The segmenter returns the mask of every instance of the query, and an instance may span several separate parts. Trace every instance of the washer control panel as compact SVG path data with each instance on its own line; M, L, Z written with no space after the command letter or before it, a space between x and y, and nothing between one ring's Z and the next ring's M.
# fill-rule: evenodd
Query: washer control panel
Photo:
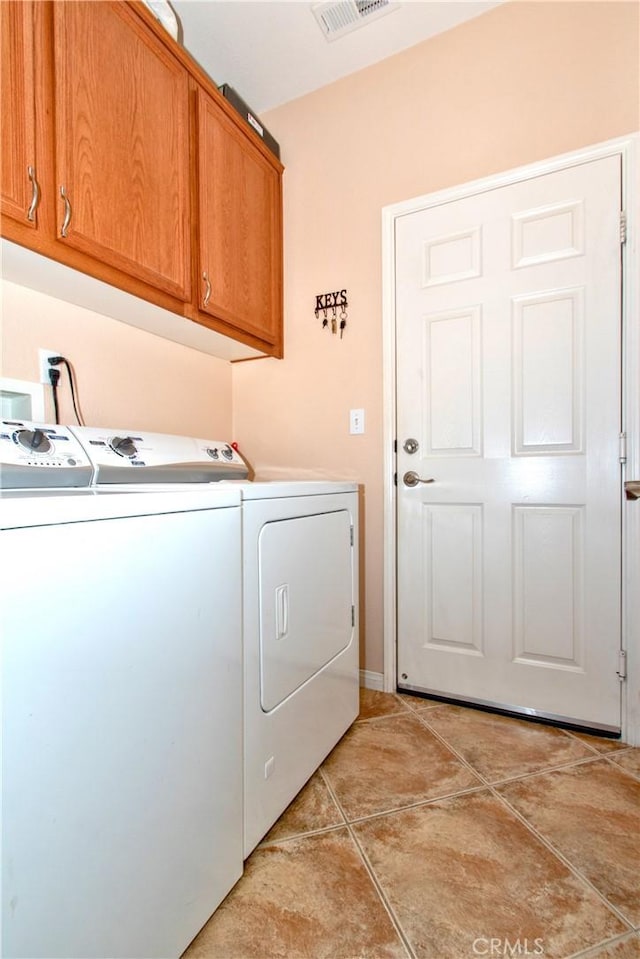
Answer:
M56 425L4 419L0 421L0 488L58 488L90 486L93 472L90 460L79 441L67 427Z
M205 483L223 480L245 480L250 473L246 462L232 445L223 441L199 439L193 437L93 427L68 427L13 420L0 420L0 488L49 488L141 483Z
M231 445L222 441L196 439L192 437L146 432L131 432L124 429L110 429L87 427L73 427L73 431L81 441L95 467L94 485L101 485L119 483L193 483L214 482L225 479L247 479L248 469L243 459Z

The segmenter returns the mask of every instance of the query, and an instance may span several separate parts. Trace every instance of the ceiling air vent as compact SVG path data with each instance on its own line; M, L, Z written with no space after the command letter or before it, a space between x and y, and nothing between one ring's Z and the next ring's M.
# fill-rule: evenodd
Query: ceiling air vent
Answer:
M328 2L315 3L312 7L312 11L327 41L332 41L375 20L399 8L401 4L390 0L328 0Z

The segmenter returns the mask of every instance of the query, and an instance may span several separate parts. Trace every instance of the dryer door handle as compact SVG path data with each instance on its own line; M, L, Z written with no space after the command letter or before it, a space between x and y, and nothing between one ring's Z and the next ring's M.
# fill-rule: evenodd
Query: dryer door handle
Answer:
M284 639L288 632L289 612L289 607L288 584L284 584L277 587L275 591L276 632L276 640L280 640Z

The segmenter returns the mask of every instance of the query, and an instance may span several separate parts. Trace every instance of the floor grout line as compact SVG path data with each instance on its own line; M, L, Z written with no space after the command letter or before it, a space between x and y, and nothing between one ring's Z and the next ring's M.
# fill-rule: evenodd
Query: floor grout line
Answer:
M393 807L374 813L368 815L351 818L347 818L345 825L357 825L381 818L416 809L429 805L469 795L487 790L491 788L486 784L480 782L477 786L473 786L453 793L449 793L415 801L401 806Z
M490 785L473 767L470 763L441 737L438 732L420 720L421 724L426 727L455 758L479 781L477 785L464 788L458 791L415 801L399 807L395 807L365 816L350 819L340 804L341 811L347 823L357 823L377 818L407 809L415 808L432 803L462 795L470 794L486 788ZM324 780L328 785L328 774L321 768ZM387 715L378 719L391 718Z
M387 912L406 951L410 959L417 959L417 955L413 948L410 940L404 930L400 921L387 897L381 882L377 876L375 871L350 824L347 824L347 828L357 850L360 858L369 875L383 906Z
M580 758L515 775L504 779L490 780L482 773L454 746L433 726L425 719L418 717L423 724L470 770L477 776L481 778L482 782L489 786L495 786L518 781L546 773L592 762L607 757L603 754L595 752L591 755L584 756Z
M441 744L447 748L447 750L471 772L480 780L483 785L489 786L490 784L486 777L476 769L471 764L462 753L461 753L444 738L437 729L433 727L425 720L418 716L419 721L436 737Z
M525 780L550 773L558 772L578 766L594 763L605 757L598 755L584 757L557 765L545 767L504 779L492 781L489 784L496 787L522 781Z
M421 704L419 705L411 705L401 698L401 694L393 693L394 697L410 710L414 712L424 709L430 709L449 704L438 701L425 699L421 697L416 697L416 702Z
M378 716L371 716L362 718L358 717L354 722L354 724L367 723L375 723L382 722L389 719L406 718L412 716L413 712L409 708L405 708L396 712L383 714Z
M600 955L603 948L607 948L611 946L615 946L619 943L628 941L632 941L637 934L633 932L627 932L613 938L602 941L594 946L590 946L585 949L570 955L567 959L596 959Z
M640 781L640 774L628 769L624 766L616 762L614 755L608 755L603 758L606 758L610 764L620 771L621 771L632 777L636 781ZM615 755L619 755L617 752Z
M270 840L262 839L255 848L257 849L270 848L274 846L310 837L317 836L343 829L349 824L346 820L335 824L315 829L310 829L300 832L280 837Z
M513 804L494 787L490 786L491 793L499 799L524 826L557 858L571 871L574 876L591 889L610 911L627 926L629 932L634 928L631 920L626 917L617 906L611 903L592 881L549 839L534 826Z
M332 798L339 808L346 821L346 827L377 894L395 929L410 959L418 959L409 939L406 935L400 922L386 896L379 880L371 864L355 834L338 798L326 774L321 770L322 778Z
M580 737L575 730L563 729L561 730L572 739L598 752L602 752L590 741ZM620 741L612 738L607 741L614 742L618 742ZM621 752L623 748L621 745ZM631 748L630 746L625 748Z

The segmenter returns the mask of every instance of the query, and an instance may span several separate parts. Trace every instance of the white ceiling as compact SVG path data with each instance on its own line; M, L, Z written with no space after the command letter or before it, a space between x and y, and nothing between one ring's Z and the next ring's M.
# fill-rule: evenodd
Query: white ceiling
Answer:
M404 0L398 9L330 42L326 41L311 10L313 4L299 0L171 0L171 4L182 25L185 46L217 84L229 83L255 112L259 113L301 96L413 45L497 6L498 2L469 2L461 0Z

